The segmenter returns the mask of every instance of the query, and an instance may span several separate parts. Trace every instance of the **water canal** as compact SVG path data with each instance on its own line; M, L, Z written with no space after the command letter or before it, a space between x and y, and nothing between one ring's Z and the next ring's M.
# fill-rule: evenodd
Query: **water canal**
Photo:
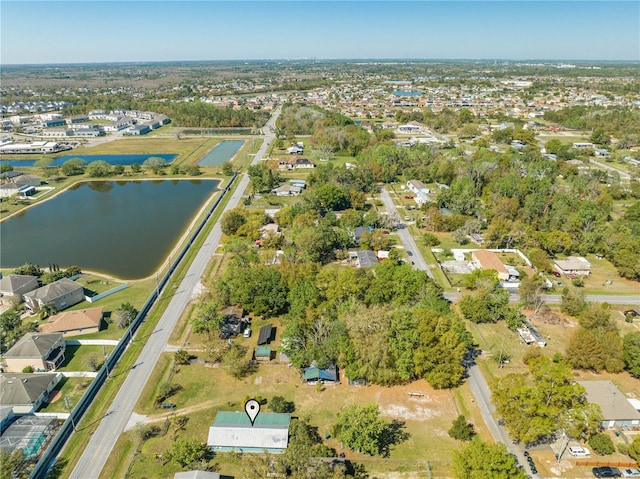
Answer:
M199 166L217 166L222 164L223 162L228 161L237 153L244 143L244 140L226 140L219 143L206 154L198 163Z
M144 180L140 181L92 181L79 183L55 197L6 220L0 226L0 242L1 248L0 267L15 267L29 262L45 266L53 262L63 267L75 265L83 269L105 273L124 279L139 279L152 275L164 262L201 207L217 189L218 180Z

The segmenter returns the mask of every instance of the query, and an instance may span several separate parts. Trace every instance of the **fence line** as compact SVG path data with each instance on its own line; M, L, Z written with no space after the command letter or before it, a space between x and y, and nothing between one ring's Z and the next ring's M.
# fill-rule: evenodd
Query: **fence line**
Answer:
M128 284L124 282L124 284L119 285L111 289L98 294L92 297L86 296L85 297L86 300L90 303L96 302L97 301L122 290L128 288Z
M109 372L113 370L136 332L159 297L159 292L163 289L182 260L210 218L237 178L238 173L234 173L229 183L215 201L174 260L169 268L150 295L133 321L96 375L85 393L80 399L53 439L36 464L29 477L31 479L41 479L45 478L49 469L73 432L73 424L78 424L97 395L108 376Z

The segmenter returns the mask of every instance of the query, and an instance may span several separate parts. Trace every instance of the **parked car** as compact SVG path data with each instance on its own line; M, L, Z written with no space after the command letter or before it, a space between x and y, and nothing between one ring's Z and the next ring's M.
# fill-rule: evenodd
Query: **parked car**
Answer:
M622 474L618 468L606 466L601 467L595 467L591 470L596 477L602 477L606 478L615 477L621 477Z
M560 273L556 271L552 271L553 276L558 277L558 278L562 276L561 275Z
M405 195L405 199L414 199L414 196L410 195Z
M640 469L638 468L626 468L621 470L622 476L623 477L636 478L640 478Z
M569 454L575 457L586 457L590 456L590 451L587 449L581 446L571 446L573 447L569 447Z
M246 328L243 333L243 335L245 338L249 338L251 336L252 332L252 330L250 328Z

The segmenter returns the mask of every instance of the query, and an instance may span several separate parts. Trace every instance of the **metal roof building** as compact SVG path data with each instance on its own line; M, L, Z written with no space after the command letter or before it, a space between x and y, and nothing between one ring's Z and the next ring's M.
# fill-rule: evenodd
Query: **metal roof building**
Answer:
M273 328L271 324L269 324L264 326L260 329L258 338L257 343L259 345L264 345L269 343L271 339Z
M235 412L221 411L217 413L214 424L210 427L207 444L213 451L222 452L283 453L288 444L288 438L291 415L287 413L261 413L256 417L253 427L245 412Z
M220 479L220 474L216 472L205 471L199 470L193 470L191 471L178 472L174 474L174 479Z

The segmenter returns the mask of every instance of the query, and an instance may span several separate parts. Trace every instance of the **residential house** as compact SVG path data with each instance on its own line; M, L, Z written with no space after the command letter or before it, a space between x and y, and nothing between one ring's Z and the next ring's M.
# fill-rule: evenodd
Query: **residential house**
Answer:
M66 337L87 334L99 331L102 325L103 311L104 310L100 307L86 309L63 312L50 317L47 322L39 326L38 331L47 333L50 332L57 332L61 333Z
M25 306L32 311L36 312L46 304L52 303L57 311L63 310L84 300L84 288L79 284L67 278L63 278L59 280L39 288L23 295L25 302Z
M293 157L295 158L280 160L278 164L279 169L283 169L290 170L304 168L304 169L315 168L315 163L306 158L302 157Z
M356 264L358 268L366 267L370 267L375 265L379 263L378 257L374 251L368 250L364 250L356 252Z
M486 250L476 250L472 252L472 259L476 266L484 270L494 270L497 272L499 281L516 281L519 279L519 275L516 269L512 267L507 268L494 252Z
M589 402L599 405L603 415L604 419L601 425L604 428L635 428L640 427L640 412L633 407L626 397L611 381L603 380L596 381L578 381L578 383L586 389L586 397Z
M422 182L418 180L409 180L407 183L407 187L410 191L414 193L414 199L419 206L429 201L428 195L430 192L429 188Z
M287 413L271 413L263 412L258 415L252 425L249 418L245 412L218 411L213 424L209 430L207 445L215 452L266 453L276 454L283 453L288 446L289 430L291 415Z
M35 276L15 274L10 274L0 280L0 295L14 297L22 299L22 295L38 288L39 286L38 278Z
M591 266L590 262L583 257L568 256L564 261L559 259L554 261L554 269L566 276L574 276L579 275L584 276L589 275Z
M55 387L63 376L60 374L53 373L41 374L32 374L2 373L0 376L0 405L12 407L14 414L30 414L38 410L41 405L47 401L49 394Z
M64 360L66 347L62 333L56 332L49 333L29 332L23 336L2 356L6 365L6 370L10 372L22 372L25 367L31 367L37 371L54 371Z
M298 196L301 192L301 188L297 186L285 184L271 190L271 192L277 196L281 197L288 196Z

